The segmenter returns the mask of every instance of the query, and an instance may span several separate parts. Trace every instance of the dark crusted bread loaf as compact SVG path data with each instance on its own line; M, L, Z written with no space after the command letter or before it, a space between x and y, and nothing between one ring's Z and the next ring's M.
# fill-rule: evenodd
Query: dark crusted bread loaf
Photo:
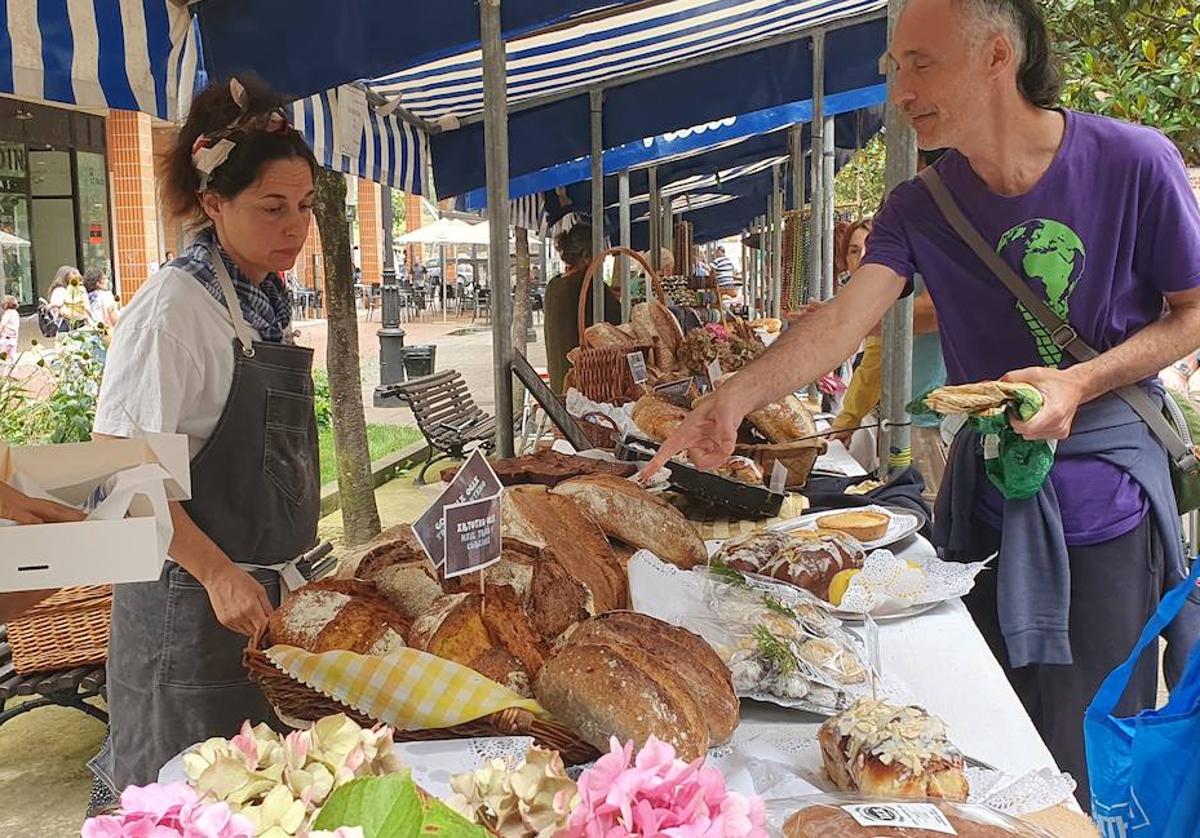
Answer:
M606 475L590 475L563 482L553 489L551 493L569 498L607 534L637 548L650 550L664 560L685 569L707 562L707 552L699 533L678 509L629 480Z
M661 669L672 670L681 676L699 704L707 724L711 746L729 741L739 722L739 701L734 691L729 671L714 650L700 637L686 630L645 615L630 611L614 611L584 622L571 636L570 643L615 643L639 646L658 660Z
M701 709L681 676L668 669L663 669L660 660L636 647L618 643L568 643L546 661L534 683L534 694L540 704L560 722L582 739L603 752L608 748L611 735L623 742L632 740L638 748L652 735L673 745L679 758L690 761L703 756L709 745L708 728Z
M267 639L269 643L291 645L313 652L344 650L373 655L385 655L406 645L405 639L409 631L409 622L392 609L386 600L376 594L373 585L353 580L324 580L311 583L295 591L272 615L268 624Z

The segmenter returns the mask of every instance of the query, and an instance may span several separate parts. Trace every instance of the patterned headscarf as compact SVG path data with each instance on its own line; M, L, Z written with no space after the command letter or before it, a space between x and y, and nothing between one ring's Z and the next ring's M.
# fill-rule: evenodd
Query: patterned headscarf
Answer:
M185 252L170 264L185 270L197 279L218 303L225 305L225 298L213 267L213 260L218 257L222 259L232 279L242 314L250 326L256 330L264 341L282 343L286 334L290 333L291 305L290 293L279 275L271 272L258 286L249 281L217 241L215 230L209 227L199 233Z

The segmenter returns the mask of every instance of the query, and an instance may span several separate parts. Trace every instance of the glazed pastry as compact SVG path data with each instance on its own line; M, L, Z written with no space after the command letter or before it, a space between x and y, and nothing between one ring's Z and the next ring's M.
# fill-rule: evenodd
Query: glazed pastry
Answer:
M917 707L902 707L862 698L845 712L823 723L818 733L825 768L838 789L876 797L931 798L966 801L969 791L963 755L948 740L944 723Z
M827 600L830 582L839 571L848 568L861 568L865 557L861 548L855 541L839 534L814 533L801 531L791 533L762 531L727 541L714 557L714 561L719 561L739 571L767 576L810 591L823 600Z

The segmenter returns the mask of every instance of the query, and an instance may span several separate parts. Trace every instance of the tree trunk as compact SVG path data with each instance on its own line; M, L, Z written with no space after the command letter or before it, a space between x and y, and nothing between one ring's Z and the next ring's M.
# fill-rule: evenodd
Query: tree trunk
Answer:
M381 526L375 499L366 432L358 342L358 327L353 282L349 226L345 208L346 184L342 174L321 168L315 182L315 211L320 232L324 265L328 336L327 357L338 480L345 545L352 546L368 541L380 532Z

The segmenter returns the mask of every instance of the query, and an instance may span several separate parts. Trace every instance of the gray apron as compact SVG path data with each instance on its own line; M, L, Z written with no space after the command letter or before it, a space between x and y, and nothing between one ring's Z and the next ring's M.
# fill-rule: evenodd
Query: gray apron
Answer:
M234 326L235 365L230 392L215 431L191 463L192 499L183 505L193 520L234 562L247 569L264 587L276 608L287 588L296 586L296 571L289 563L315 544L319 505L318 448L311 379L312 349L253 341L225 266L219 257L213 261ZM211 736L234 736L243 720L280 725L259 689L249 681L240 663L247 639L218 623L204 587L177 563L168 561L158 582L115 585L107 676L110 734L104 748L90 766L113 790L155 782L161 766L184 749Z

